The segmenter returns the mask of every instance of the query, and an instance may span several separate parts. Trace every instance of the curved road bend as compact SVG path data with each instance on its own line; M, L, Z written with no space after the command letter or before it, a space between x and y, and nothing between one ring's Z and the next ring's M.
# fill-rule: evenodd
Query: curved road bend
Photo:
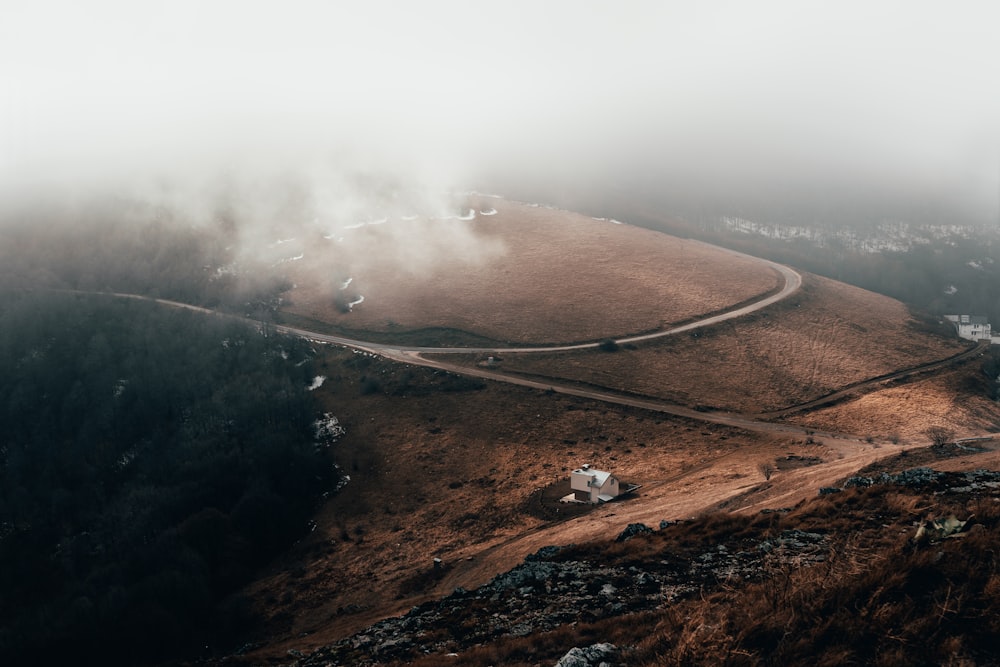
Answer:
M281 332L354 348L401 360L400 355L406 355L406 361L414 363L415 356L424 353L440 354L537 353L575 351L598 348L602 343L597 342L549 346L521 347L429 347L374 343L338 336L322 334L276 324L275 329ZM613 339L615 343L626 344L666 337L717 324L721 322L741 317L764 308L784 299L796 292L802 285L802 276L789 267L767 260L724 248L718 248L735 256L754 260L776 270L784 280L784 286L776 293L744 306L679 326L646 334ZM185 307L189 307L183 304L157 299L162 303ZM203 311L207 309L196 308Z
M719 412L703 412L657 400L629 396L548 381L544 382L474 367L462 366L422 357L424 353L440 354L537 353L574 351L597 348L601 343L585 343L556 346L522 347L438 347L410 346L378 343L316 332L284 325L272 325L276 331L320 342L340 345L375 354L395 361L428 367L464 375L653 411L696 420L720 424L757 432L819 435L820 437L857 439L857 436L819 432L799 426L769 422L738 414ZM728 249L722 249L733 255L762 263L778 272L784 279L784 286L776 293L744 306L679 326L652 333L614 339L616 343L623 344L655 339L683 333L747 315L787 298L801 287L802 276L788 266ZM164 305L205 313L218 312L206 308L169 300L124 293L113 293L114 296L154 301Z
M464 375L595 400L654 411L695 420L720 424L757 432L818 435L822 437L856 439L856 436L817 432L804 427L762 421L737 414L718 412L703 412L657 400L628 396L548 381L544 382L473 367L462 366L422 357L424 353L440 354L537 353L574 351L597 348L601 343L586 343L557 346L519 347L440 347L410 346L378 343L311 331L285 325L272 325L275 331L325 343L336 344L371 353L399 362L428 367ZM786 298L798 290L802 283L801 275L787 266L728 249L722 249L735 256L752 259L776 270L784 279L784 286L778 292L753 303L719 314L658 332L614 339L619 344L643 341L675 335L740 317L759 310ZM221 314L210 309L170 300L125 293L112 293L113 296L153 301L160 304L210 314Z

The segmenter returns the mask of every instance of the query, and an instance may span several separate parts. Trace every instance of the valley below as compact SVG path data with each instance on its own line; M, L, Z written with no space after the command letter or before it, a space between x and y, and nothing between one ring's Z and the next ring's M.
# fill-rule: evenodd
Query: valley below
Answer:
M739 308L780 291L782 278L764 262L611 222L502 200L472 202L472 212L489 210L486 231L506 250L473 270L460 258L440 264L427 282L415 281L386 301L374 297L389 290L370 279L363 302L349 312L338 311L329 293L298 279L282 314L298 334L333 341L320 350L326 380L316 393L348 429L332 456L352 480L324 504L312 533L243 594L263 620L255 640L226 663L373 664L420 658L457 664L547 664L539 657L513 659L495 644L551 641L549 665L574 646L576 621L652 613L672 599L662 582L647 585L655 600L596 614L564 612L541 624L495 623L514 612L489 607L495 629L482 634L483 618L459 633L449 611L419 626L419 638L382 619L427 612L440 600L477 600L529 555L610 543L632 524L660 528L677 537L689 526L726 516L758 526L766 517L803 515L822 489L844 489L845 480L886 460L896 473L929 459L954 471L997 467L993 440L933 457L930 432L946 433L948 440L988 436L1000 428L1000 409L988 397L979 367L984 353L888 298L806 273L799 288L756 312L657 338L627 340ZM569 490L568 473L585 462L642 487L632 496L589 508L552 501ZM772 521L763 539L781 539L791 524ZM584 264L559 263L540 256L554 248ZM757 565L739 580L756 581L770 569ZM795 408L847 388L834 402ZM704 579L670 584L705 592ZM574 344L587 347L552 352L534 348ZM494 601L535 594L490 592ZM817 538L807 537L802 548L814 554ZM908 370L895 380L869 380ZM369 327L376 342L361 343ZM633 563L632 578L644 567Z

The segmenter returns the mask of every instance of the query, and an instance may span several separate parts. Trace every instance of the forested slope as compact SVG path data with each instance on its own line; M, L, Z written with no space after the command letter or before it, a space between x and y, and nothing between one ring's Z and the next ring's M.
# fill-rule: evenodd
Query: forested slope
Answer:
M232 319L181 311L139 301L38 292L0 291L0 663L132 664L174 656L189 656L231 638L231 629L249 624L237 601L219 604L262 564L308 530L308 519L320 495L336 487L338 477L314 431L318 411L307 388L312 378L311 352L305 342L274 335Z

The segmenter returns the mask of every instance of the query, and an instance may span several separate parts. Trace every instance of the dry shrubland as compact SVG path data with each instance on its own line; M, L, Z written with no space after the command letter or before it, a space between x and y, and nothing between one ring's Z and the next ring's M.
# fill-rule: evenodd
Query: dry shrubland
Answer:
M716 514L617 543L596 542L562 550L562 559L593 559L606 564L625 563L640 570L712 550L719 545L746 545L794 530L823 534L828 546L821 561L776 561L750 577L736 577L703 582L698 593L665 605L661 610L563 626L551 632L500 640L459 653L451 665L531 665L553 663L571 647L610 641L622 650L621 665L833 665L996 664L994 640L1000 630L1000 560L995 549L1000 535L1000 500L994 492L940 495L933 490L878 485L807 500L791 511L744 517ZM953 515L969 520L965 530L953 538L932 542L914 542L916 522ZM418 665L431 665L438 656L414 661Z

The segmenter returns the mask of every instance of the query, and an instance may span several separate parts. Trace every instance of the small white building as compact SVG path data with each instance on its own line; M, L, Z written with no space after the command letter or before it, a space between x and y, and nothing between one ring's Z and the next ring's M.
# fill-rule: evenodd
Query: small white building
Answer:
M951 321L955 326L959 337L967 340L976 341L993 338L991 325L986 316L968 315L946 315L945 319Z
M592 503L607 502L619 496L620 492L620 481L609 472L594 469L586 464L577 469L572 471L570 481L575 501Z

